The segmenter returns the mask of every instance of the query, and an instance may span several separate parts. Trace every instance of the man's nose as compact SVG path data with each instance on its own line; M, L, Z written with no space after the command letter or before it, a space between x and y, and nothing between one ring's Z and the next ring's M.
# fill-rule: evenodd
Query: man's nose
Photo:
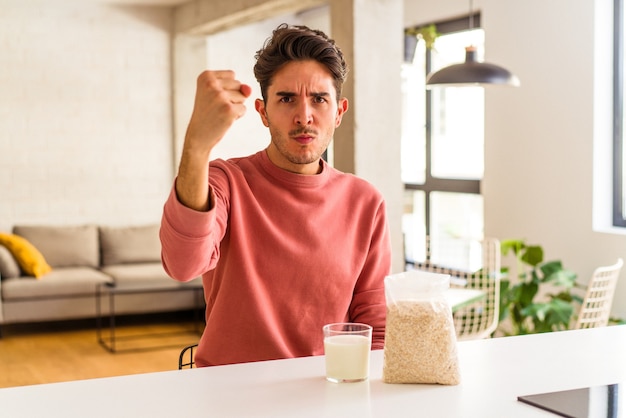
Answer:
M295 123L299 125L309 125L313 122L312 108L310 104L306 101L302 101L298 106L296 112L295 119Z

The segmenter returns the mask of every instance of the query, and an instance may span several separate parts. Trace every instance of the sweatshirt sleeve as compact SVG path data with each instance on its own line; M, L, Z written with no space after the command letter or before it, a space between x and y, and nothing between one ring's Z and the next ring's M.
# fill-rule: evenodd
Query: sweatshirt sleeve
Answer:
M215 205L207 212L193 210L181 204L177 197L174 185L171 190L164 206L160 229L161 253L162 263L165 270L172 278L182 282L189 281L205 273L213 267L219 255L219 240L213 239L216 214ZM213 190L209 188L211 202L215 201Z
M391 253L390 234L386 218L384 200L380 206L374 221L373 232L369 252L360 276L356 284L352 302L350 308L350 321L369 324L373 327L372 344L372 349L380 349L384 348L386 317L386 306L384 286L384 278L391 273Z

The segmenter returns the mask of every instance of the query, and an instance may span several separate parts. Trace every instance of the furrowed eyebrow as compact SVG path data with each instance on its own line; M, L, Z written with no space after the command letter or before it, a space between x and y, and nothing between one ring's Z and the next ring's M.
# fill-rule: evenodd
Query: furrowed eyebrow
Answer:
M277 96L284 97L293 97L297 95L296 93L292 92L282 91L280 91L276 93ZM327 92L312 92L307 96L312 97L327 97L331 95Z

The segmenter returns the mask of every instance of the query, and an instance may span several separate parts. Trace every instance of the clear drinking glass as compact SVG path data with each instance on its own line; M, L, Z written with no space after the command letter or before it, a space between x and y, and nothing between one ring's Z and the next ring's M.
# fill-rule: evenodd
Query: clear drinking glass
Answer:
M335 323L328 324L323 327L326 370L326 379L331 382L337 383L356 382L367 380L369 376L370 360L370 353L372 334L372 327L366 324L354 323Z

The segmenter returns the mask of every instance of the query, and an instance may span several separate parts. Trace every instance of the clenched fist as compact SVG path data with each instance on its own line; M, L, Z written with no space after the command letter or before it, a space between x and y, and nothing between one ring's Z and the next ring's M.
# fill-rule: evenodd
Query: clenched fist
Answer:
M208 210L211 206L207 184L208 174L208 163L211 151L224 136L235 120L243 116L246 109L244 103L251 93L251 87L237 80L233 71L225 70L223 71L205 71L198 77L194 108L186 133L176 184L176 190L179 201L184 205L195 210Z
M185 140L186 144L203 153L208 152L222 139L235 120L243 116L246 110L244 102L251 93L251 87L237 80L233 71L225 70L221 71L205 71L199 75L197 81L196 94L193 113L188 127Z

